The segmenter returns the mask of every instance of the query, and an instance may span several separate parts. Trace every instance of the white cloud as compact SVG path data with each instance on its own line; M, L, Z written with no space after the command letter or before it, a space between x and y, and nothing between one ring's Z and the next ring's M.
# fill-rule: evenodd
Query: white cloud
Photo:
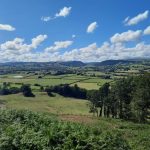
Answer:
M125 42L136 41L137 40L141 37L142 33L142 31L140 30L135 31L129 30L126 32L121 33L117 33L109 39L112 41L110 42L115 43L119 43L122 42L120 43Z
M67 51L63 53L58 51L52 53L47 51L37 52L32 52L31 50L25 53L13 53L6 51L1 51L0 55L1 61L1 62L8 61L20 61L39 62L59 61L78 60L86 62L96 61L100 61L112 59L121 59L140 58L148 58L150 57L150 53L149 48L150 50L150 44L146 44L143 42L139 43L132 47L125 46L124 44L120 43L114 43L104 42L103 44L99 46L95 43L93 43L89 45L82 48L76 49L70 50L72 51ZM21 46L24 42L22 40L18 39L17 38L16 43L21 43Z
M54 17L49 16L45 16L41 17L41 20L45 22L47 22L51 20L55 19L59 17L67 17L71 12L72 7L65 7L61 9L60 10L58 13L56 13Z
M35 50L37 47L38 46L46 39L47 39L48 36L46 35L38 35L38 36L32 39L32 41L31 48L32 46Z
M29 44L24 43L24 39L20 38L16 38L12 41L8 41L0 45L0 49L1 53L10 54L10 55L13 54L19 55L25 53L27 53L33 50L34 49L36 49L47 37L47 35L40 35L32 39L32 42L33 43Z
M10 25L4 24L0 24L0 30L13 31L16 29Z
M2 44L0 44L0 62L15 61L19 61L38 62L61 61L76 60L85 61L83 62L99 61L97 62L112 59L120 59L141 58L149 58L150 56L150 44L145 44L147 43L142 42L135 44L132 47L127 44L123 42L133 41L139 38L144 33L140 30L134 31L130 31L129 29L129 31L119 34L119 33L114 35L117 35L111 38L112 42L105 42L101 45L96 44L98 43L93 43L83 47L70 50L69 48L66 52L60 51L60 50L64 48L68 48L71 44L72 46L73 41L61 41L53 42L55 43L51 46L42 51L33 51L33 50L38 48L38 47L47 37L47 35L40 35L32 39L30 44L25 43L24 39L20 38L16 38L12 41L8 41Z
M70 7L65 7L61 9L59 13L56 13L55 17L65 17L69 15L71 11L72 8Z
M45 16L41 17L41 20L45 22L47 22L51 20L51 18L52 17L48 16L43 17Z
M98 26L97 22L94 22L90 24L87 29L87 33L91 33L94 32L94 31Z
M54 41L54 46L48 47L44 50L47 52L55 52L61 49L66 48L67 48L73 44L73 41L56 41L55 43Z
M124 20L124 24L128 26L135 25L144 20L148 18L149 12L148 10L143 13L141 13L134 17L130 19L130 17L128 17Z
M61 54L57 56L57 59L60 60L64 61L69 60L78 60L86 62L95 61L102 61L112 59L123 59L140 58L149 58L150 54L149 48L150 50L150 45L147 45L143 43L139 43L133 47L124 47L126 46L120 43L115 44L111 44L107 42L104 42L99 48L96 43L91 44L86 47L78 49L76 49L66 52L65 53L61 55Z
M144 31L144 35L150 35L150 26L148 26Z

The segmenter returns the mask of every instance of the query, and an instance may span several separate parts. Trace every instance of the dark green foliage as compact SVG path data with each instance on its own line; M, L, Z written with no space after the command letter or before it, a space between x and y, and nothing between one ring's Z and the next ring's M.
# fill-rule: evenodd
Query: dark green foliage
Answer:
M12 94L16 94L21 92L20 88L16 87L10 87L9 89L11 93Z
M132 108L134 111L133 113L135 120L138 120L138 122L146 122L146 121L150 115L149 113L150 107L150 75L146 74L145 76L140 76L140 78L137 78L136 82L136 86L133 92L133 100L131 104L132 104Z
M63 85L60 85L48 87L44 90L49 94L47 95L51 95L52 92L57 93L63 96L68 97L72 97L82 99L86 99L87 90L85 89L80 88L76 85L75 85L72 87L67 84Z
M142 76L124 78L117 81L112 85L110 85L107 83L102 86L99 90L91 91L88 92L88 99L91 101L93 109L98 111L99 108L99 116L118 118L126 120L130 120L137 121L143 123L147 122L150 115L149 111L150 109L150 74L144 74L146 75L140 75Z
M73 123L62 122L43 114L34 113L27 111L14 111L10 110L0 111L0 149L3 150L71 150L69 149L76 150L130 150L130 148L125 140L121 136L120 134L116 133L109 133L103 132L99 129L92 129L79 124Z
M95 90L91 90L87 92L87 99L91 101L92 103L92 105L90 105L90 112L95 114L96 112L98 117L98 109L96 109L100 106L102 106L102 103L100 99L100 95L99 91Z
M20 88L14 87L10 87L9 83L4 82L3 84L4 85L0 87L0 95L7 95L12 94L16 94L20 92Z
M21 91L25 97L35 97L35 96L32 92L30 85L23 85L22 84Z

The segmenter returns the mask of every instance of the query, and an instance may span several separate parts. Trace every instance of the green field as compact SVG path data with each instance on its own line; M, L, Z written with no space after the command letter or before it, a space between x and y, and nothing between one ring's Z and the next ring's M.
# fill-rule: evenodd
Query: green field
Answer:
M32 85L33 90L38 89L40 88L33 85L38 84L42 86L53 86L61 84L70 84L72 85L77 84L79 87L84 88L89 90L94 89L99 89L99 87L103 85L103 84L107 82L111 82L113 80L101 79L100 77L96 77L84 76L74 74L60 75L55 75L57 76L51 75L44 75L46 76L41 75L42 78L38 78L38 75L32 75L32 74L27 76L26 74L10 74L6 75L0 76L0 83L1 85L4 81L5 82L9 83L8 82L12 84L12 86L19 87L21 83L28 84ZM22 76L22 78L14 78L17 76Z
M34 85L35 84L39 84L43 86L49 86L61 84L67 84L78 81L79 80L74 80L60 79L55 78L57 79L50 78L52 79L48 78L50 79L30 79L32 78L28 79L30 78L20 79L5 78L2 79L0 79L1 84L2 83L4 82L17 83L22 83Z
M75 83L81 88L86 88L87 90L98 89L101 87L96 83L94 83L90 82L92 83L80 82ZM74 85L73 83L72 85Z
M53 114L68 114L89 115L88 101L84 100L80 100L72 98L66 98L59 95L55 94L57 96L53 97L50 97L46 94L48 93L35 92L35 97L25 97L21 94L16 94L5 96L0 96L0 102L3 102L4 104L7 108L18 109L27 109L35 111L52 113Z

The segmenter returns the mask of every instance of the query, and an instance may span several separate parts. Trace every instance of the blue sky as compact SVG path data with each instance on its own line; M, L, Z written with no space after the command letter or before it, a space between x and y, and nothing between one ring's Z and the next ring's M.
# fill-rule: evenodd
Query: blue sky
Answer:
M133 0L81 0L31 0L0 0L0 62L13 61L65 61L70 60L93 61L102 61L108 59L120 59L137 58L141 57L145 58L149 58L150 54L150 15L149 17L150 4L149 0L143 0L141 1Z

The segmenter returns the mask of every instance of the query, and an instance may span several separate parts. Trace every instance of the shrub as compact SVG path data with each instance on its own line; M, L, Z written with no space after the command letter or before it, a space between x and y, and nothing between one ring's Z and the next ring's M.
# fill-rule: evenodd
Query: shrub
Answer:
M30 89L30 85L22 85L21 90L21 91L25 97L35 97L35 96L32 92L31 87Z
M15 150L13 149L20 150L48 150L70 150L68 149L77 150L114 150L130 150L128 144L121 136L116 133L107 133L97 129L93 129L83 125L75 123L70 123L66 122L58 121L54 118L44 114L39 114L28 111L4 110L0 110L0 149L3 150Z

